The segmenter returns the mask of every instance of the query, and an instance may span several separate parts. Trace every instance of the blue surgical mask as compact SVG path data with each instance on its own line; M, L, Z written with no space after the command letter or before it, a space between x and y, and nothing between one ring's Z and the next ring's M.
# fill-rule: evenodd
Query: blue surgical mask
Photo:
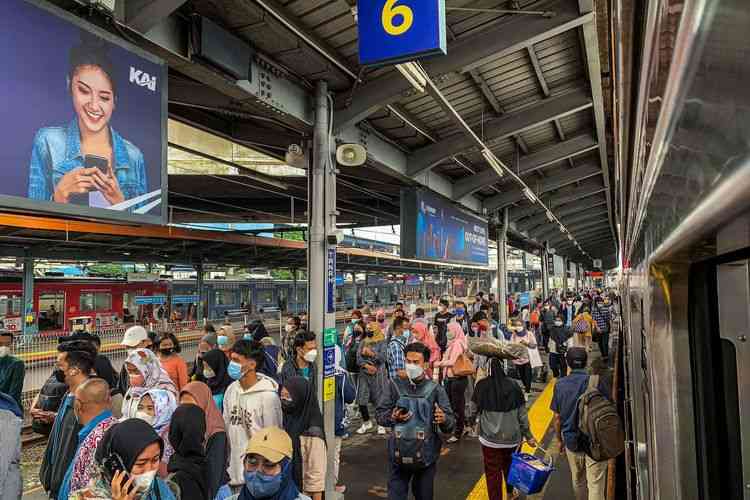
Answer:
M355 324L359 322L359 319L355 318L352 318L351 320L351 324Z
M224 346L228 344L228 340L229 342L228 336L221 335L217 337L217 342L219 346Z
M280 490L283 478L283 473L277 475L271 476L260 473L259 471L251 472L246 471L244 474L245 486L253 498L266 498L271 497L277 493Z
M410 330L406 329L408 330L404 330L402 335L404 338L404 339L408 341L410 337L411 333Z
M242 378L242 365L232 360L228 365L227 370L228 375L234 380L238 380Z
M456 308L456 310L455 311L457 316L463 316L465 313L465 309L463 308Z
M244 340L253 340L253 335L251 334L244 334L243 337Z

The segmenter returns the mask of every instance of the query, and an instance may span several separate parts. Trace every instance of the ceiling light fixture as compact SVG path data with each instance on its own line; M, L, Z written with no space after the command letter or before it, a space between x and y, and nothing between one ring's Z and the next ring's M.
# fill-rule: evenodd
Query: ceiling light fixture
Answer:
M395 67L412 86L416 90L420 93L424 93L427 85L427 76L415 62L408 62L400 64L396 64Z
M533 204L537 203L537 198L533 191L528 187L524 187L523 193L528 200Z
M481 151L482 155L487 162L493 169L497 173L499 177L504 177L504 168L502 164L499 160L489 148L486 148Z
M554 216L551 211L547 210L546 212L546 216L549 222L553 222L554 220Z

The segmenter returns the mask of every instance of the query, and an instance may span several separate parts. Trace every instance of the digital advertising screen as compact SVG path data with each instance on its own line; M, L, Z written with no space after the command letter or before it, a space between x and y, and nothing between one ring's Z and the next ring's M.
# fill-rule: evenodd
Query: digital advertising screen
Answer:
M401 247L402 257L483 266L488 265L488 225L486 220L459 209L450 201L423 189L403 189L401 195Z
M92 25L44 2L33 0L3 0L0 4L0 60L5 76L0 81L0 109L3 120L0 129L0 206L24 211L83 216L93 218L156 223L164 223L166 214L166 181L167 69L164 62Z

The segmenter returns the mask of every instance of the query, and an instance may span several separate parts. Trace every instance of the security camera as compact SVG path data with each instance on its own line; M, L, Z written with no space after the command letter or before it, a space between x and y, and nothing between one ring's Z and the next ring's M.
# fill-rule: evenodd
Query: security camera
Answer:
M336 152L336 159L338 163L344 166L350 166L354 167L363 165L367 160L367 151L361 144L343 144L338 146Z
M298 168L306 168L306 160L304 151L300 145L296 144L290 144L285 155L285 163L290 166Z
M327 237L327 241L329 245L338 245L342 243L344 239L344 235L343 231L339 230L337 230L332 233L330 233Z

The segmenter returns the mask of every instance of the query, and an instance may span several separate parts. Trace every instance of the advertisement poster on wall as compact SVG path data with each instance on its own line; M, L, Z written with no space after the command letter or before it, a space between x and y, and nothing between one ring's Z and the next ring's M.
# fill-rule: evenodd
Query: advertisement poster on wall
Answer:
M422 189L406 189L402 191L401 216L401 248L403 257L455 263L486 266L488 262L488 225L486 220L459 209L449 201Z
M0 107L4 118L0 131L0 166L3 181L0 185L0 206L35 212L75 215L105 219L164 223L166 211L166 106L167 68L163 61L53 6L32 0L3 0L0 4L0 59L5 75L0 84Z

